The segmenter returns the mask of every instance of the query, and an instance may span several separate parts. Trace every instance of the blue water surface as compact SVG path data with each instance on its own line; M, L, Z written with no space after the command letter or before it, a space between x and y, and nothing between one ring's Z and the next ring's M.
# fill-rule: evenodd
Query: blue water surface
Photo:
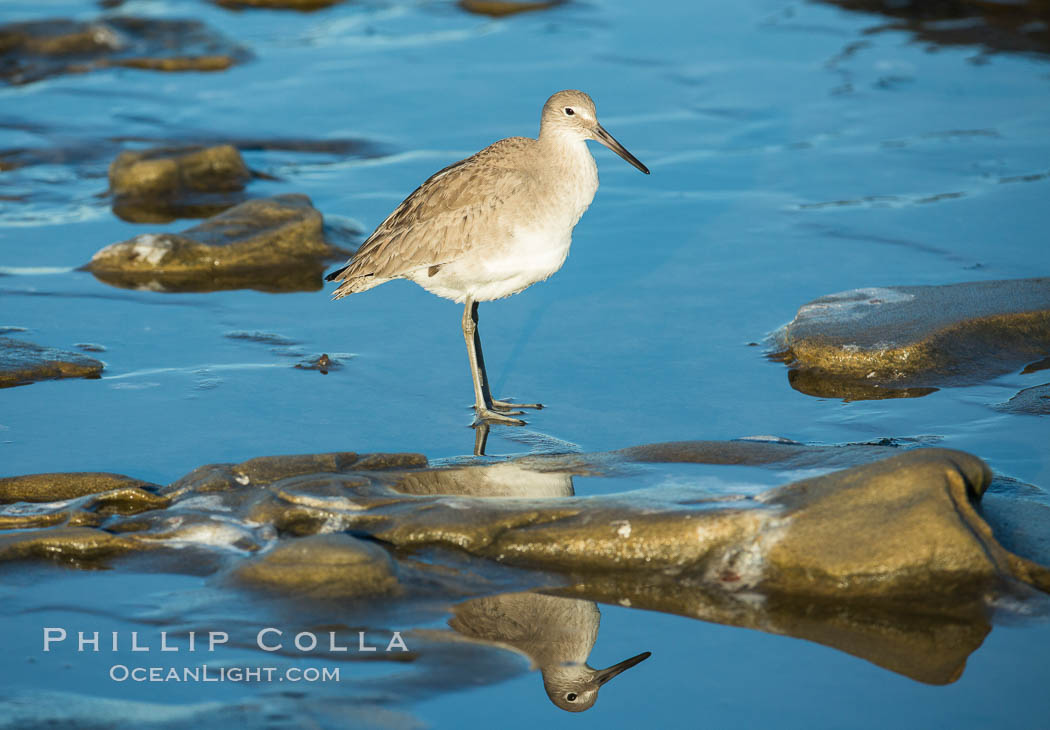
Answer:
M292 453L414 451L438 459L470 454L472 392L460 328L461 307L400 281L333 303L325 291L277 294L242 290L187 295L113 288L78 270L101 247L146 232L178 231L196 223L133 224L110 211L105 170L118 149L194 138L361 140L371 145L368 155L246 150L248 166L275 178L251 182L250 195L305 193L327 219L369 231L429 174L504 136L537 134L540 106L557 89L579 87L592 95L604 126L653 171L647 177L595 144L602 187L575 232L571 255L556 276L508 300L480 305L480 325L494 393L545 404L523 430L493 429L490 455L523 453L549 443L592 452L657 441L774 435L812 444L912 437L978 454L997 472L1045 489L1050 485L1050 419L993 410L1022 388L1046 382L1045 370L915 398L849 402L811 397L791 389L784 365L765 359L765 338L812 298L853 288L1020 278L1050 274L1045 222L1050 185L1050 62L1040 53L997 53L973 44L935 46L883 18L822 3L594 0L496 19L466 12L452 2L354 2L311 13L229 10L203 1L131 0L108 12L91 2L8 0L0 10L2 22L111 13L198 19L251 51L253 58L222 73L165 74L114 68L0 89L0 149L77 149L67 160L0 172L0 325L26 329L11 335L64 350L86 342L105 346L101 381L46 381L0 394L0 475L63 471L112 471L166 484L202 464ZM622 677L587 714L569 716L548 703L537 674L424 700L405 710L430 727L856 727L1036 728L1048 714L1050 627L1043 618L994 629L954 685L929 687L831 649L804 641L609 605L591 663L601 667L648 648L654 657ZM772 485L790 476L699 468L668 471L667 480ZM40 606L2 617L5 635L37 635ZM292 365L325 352L345 363L327 376ZM577 480L580 494L647 486L622 480ZM121 690L82 678L57 688L119 698ZM4 673L19 676L34 644L21 640ZM227 336L242 331L277 334L295 343L281 346ZM129 578L107 588L126 597L159 590ZM56 688L43 667L28 684Z

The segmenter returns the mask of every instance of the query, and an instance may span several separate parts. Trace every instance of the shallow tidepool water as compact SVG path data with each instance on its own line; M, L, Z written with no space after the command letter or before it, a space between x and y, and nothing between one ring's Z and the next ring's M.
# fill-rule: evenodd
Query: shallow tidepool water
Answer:
M132 1L106 12L89 2L5 2L0 21L95 17L102 12L198 19L253 52L255 58L219 73L163 74L114 68L0 89L0 150L47 151L17 169L0 171L0 327L26 328L12 336L64 350L95 342L106 365L101 381L48 381L0 391L0 475L61 471L112 471L167 484L201 464L287 453L413 451L441 460L471 453L470 384L456 306L401 281L332 304L323 292L174 294L116 289L76 270L103 246L144 232L181 231L194 221L137 225L116 218L106 197L106 167L121 147L200 139L362 140L368 153L340 155L293 148L245 149L248 166L273 178L250 182L249 196L304 193L327 218L370 230L428 174L503 136L536 134L540 105L557 88L582 88L594 97L604 126L653 171L648 178L595 145L602 186L575 233L571 255L557 276L509 300L481 305L480 324L495 393L548 404L522 429L492 429L489 455L568 450L598 451L657 441L774 435L808 443L914 440L974 452L999 473L1035 487L1033 502L1050 503L1050 420L995 409L1020 390L1047 382L1046 369L911 398L849 402L809 397L790 388L785 366L765 359L764 338L817 296L849 289L1031 277L1050 273L1044 219L1050 184L1050 58L964 45L934 46L903 29L881 29L889 20L818 3L575 3L496 20L444 3L344 3L319 12L229 11L211 4ZM1038 615L1021 621L1010 606L955 684L930 687L813 643L623 607L606 605L591 664L602 667L647 649L654 656L610 685L590 712L571 717L549 704L537 674L501 665L476 689L421 690L394 716L368 716L371 724L498 725L846 727L1032 727L1047 711L1049 624ZM35 568L6 582L4 685L13 689L184 705L240 702L241 689L191 687L175 692L105 680L108 659L54 661L38 649L43 625L132 630L129 617L148 624L150 613L192 615L203 581L144 572L84 573ZM577 494L671 485L747 494L802 474L678 465L644 478L576 479ZM354 702L397 684L395 662L354 664ZM323 352L344 364L327 375L293 366ZM245 626L276 617L244 606ZM443 626L440 608L424 614L434 629Z

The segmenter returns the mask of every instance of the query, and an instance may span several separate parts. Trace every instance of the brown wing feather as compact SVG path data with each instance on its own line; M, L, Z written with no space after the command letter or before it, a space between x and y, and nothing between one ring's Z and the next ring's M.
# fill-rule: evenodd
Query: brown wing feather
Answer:
M335 292L336 297L370 288L377 284L422 268L442 265L459 257L488 238L501 234L498 210L512 204L525 191L530 179L528 170L520 166L522 148L536 141L528 138L509 138L500 141L465 159L448 166L427 179L386 218L360 247L344 268L329 275L328 279L345 282ZM501 166L509 151L517 161L519 166ZM354 281L369 276L376 281Z

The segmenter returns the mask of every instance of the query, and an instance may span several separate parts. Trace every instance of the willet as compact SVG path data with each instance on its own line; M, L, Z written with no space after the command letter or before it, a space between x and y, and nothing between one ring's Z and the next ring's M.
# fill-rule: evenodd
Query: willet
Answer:
M600 142L647 175L650 171L599 125L593 100L580 90L565 90L552 95L543 106L539 138L514 137L503 139L431 176L396 208L365 241L346 265L326 278L342 282L332 296L336 299L372 288L393 279L409 279L433 294L465 304L462 322L475 392L475 423L488 422L523 425L518 408L542 408L540 404L512 403L491 398L478 329L478 303L511 296L561 269L570 248L572 230L593 199L598 186L597 167L585 143L589 139Z

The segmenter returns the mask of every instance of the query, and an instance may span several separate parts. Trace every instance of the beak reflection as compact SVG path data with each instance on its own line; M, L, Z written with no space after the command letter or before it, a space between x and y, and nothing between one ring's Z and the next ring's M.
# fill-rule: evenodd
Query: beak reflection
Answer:
M628 669L635 666L651 656L651 652L647 651L625 660L606 669L600 671L596 673L596 681L599 687Z

